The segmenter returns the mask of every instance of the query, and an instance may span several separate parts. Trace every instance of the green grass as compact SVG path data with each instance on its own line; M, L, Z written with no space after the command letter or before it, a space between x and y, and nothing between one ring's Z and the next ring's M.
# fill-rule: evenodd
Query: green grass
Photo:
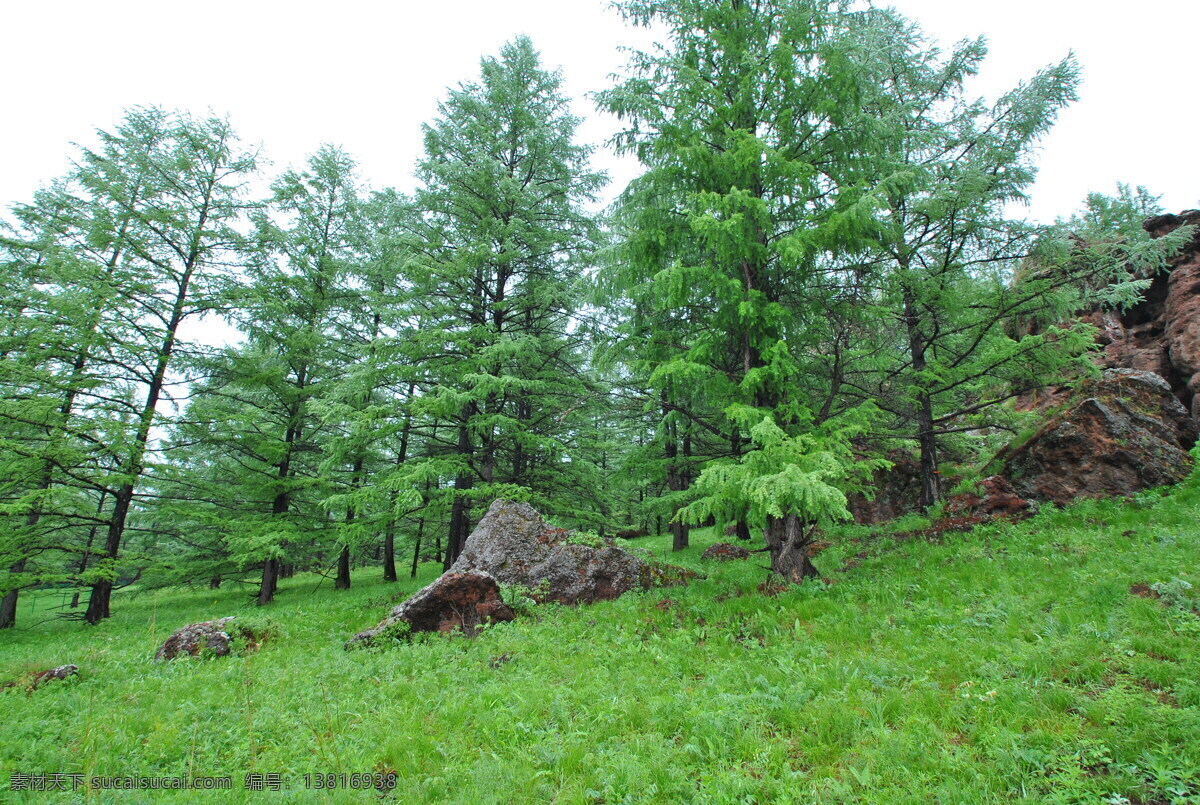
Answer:
M114 618L95 629L59 621L0 635L0 680L70 661L80 666L79 678L35 691L0 691L0 802L71 802L756 803L1200 803L1200 617L1183 607L1129 594L1131 585L1200 580L1200 485L1193 481L1165 497L1150 493L1132 501L1085 503L1017 525L989 526L931 543L848 527L818 562L832 584L813 582L771 598L757 592L763 560L701 566L699 553L718 537L709 531L693 532L693 547L672 560L705 570L706 580L584 608L536 607L530 617L486 630L478 639L432 637L383 652L344 652L343 640L382 618L392 601L436 576L437 568L427 565L418 581L385 586L375 568L357 571L352 591L339 593L307 576L285 582L269 614L278 632L257 654L159 664L151 659L158 644L182 624L231 614L258 617L245 589L118 594ZM75 772L90 775L232 775L233 793L23 794L6 790L10 773ZM301 774L394 770L400 779L393 795L305 790ZM287 794L243 792L243 774L281 772L293 785ZM23 625L42 619L58 595L24 596ZM635 541L666 556L666 537Z

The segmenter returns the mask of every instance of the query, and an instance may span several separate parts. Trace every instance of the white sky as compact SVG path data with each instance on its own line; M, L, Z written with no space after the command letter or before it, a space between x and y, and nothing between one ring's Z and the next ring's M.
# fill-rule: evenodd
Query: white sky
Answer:
M603 0L460 0L444 3L280 0L8 0L0 9L0 75L4 75L4 119L0 125L0 209L29 198L36 187L65 172L71 141L90 142L93 129L112 127L125 107L148 103L228 114L246 142L262 143L275 171L300 162L321 142L340 143L360 160L364 177L375 187L412 188L411 169L421 150L420 124L432 118L446 87L476 76L479 58L518 33L530 34L548 66L562 66L568 92L577 97L608 85L608 76L623 64L618 45L647 43L646 34L626 27ZM894 4L945 45L976 33L988 35L993 53L975 90L991 97L1073 49L1085 68L1081 101L1067 111L1045 144L1031 214L1045 221L1074 211L1089 190L1113 191L1118 181L1147 185L1170 211L1200 206L1200 171L1194 152L1199 113L1194 99L1195 39L1200 26L1200 4L1190 0L1161 0L1149 5L1086 0L895 0ZM581 99L576 112L589 118L582 137L598 144L615 128ZM611 171L617 187L630 178L633 167L601 151L596 164Z

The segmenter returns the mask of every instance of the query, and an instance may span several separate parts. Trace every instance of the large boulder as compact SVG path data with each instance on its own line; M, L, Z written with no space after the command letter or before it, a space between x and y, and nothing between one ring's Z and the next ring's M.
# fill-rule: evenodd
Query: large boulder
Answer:
M1018 498L1064 505L1081 498L1131 495L1141 490L1182 481L1191 471L1192 461L1188 451L1197 440L1196 425L1167 380L1153 372L1131 369L1109 369L1100 380L1084 385L1083 392L1028 439L1004 450L997 456L998 472Z
M571 532L550 526L533 507L524 503L496 499L465 543L464 550L449 572L485 572L502 584L527 586L536 600L575 604L614 599L629 591L647 589L663 583L680 574L662 568L600 539L594 545L571 542Z
M375 627L358 633L347 644L347 648L371 644L389 634L400 635L411 632L446 632L458 630L474 635L483 624L515 620L515 613L503 601L495 578L484 572L451 572L444 574L393 609L388 617Z
M681 568L660 565L620 549L611 542L596 539L593 545L572 541L571 531L550 526L531 505L496 499L467 540L461 555L446 573L401 604L379 625L356 635L346 645L347 649L371 644L389 635L401 636L407 632L463 630L472 634L484 623L511 620L516 616L501 598L499 585L521 586L534 601L579 604L614 599L627 592L685 581L696 574Z

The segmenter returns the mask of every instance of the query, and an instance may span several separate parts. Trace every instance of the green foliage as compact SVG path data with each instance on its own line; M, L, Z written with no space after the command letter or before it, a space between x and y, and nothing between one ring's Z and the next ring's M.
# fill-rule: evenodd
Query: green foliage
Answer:
M583 531L571 530L566 534L565 541L569 544L575 544L599 549L606 545L606 541L594 531Z
M1193 598L1188 594L1193 588L1191 583L1183 579L1176 578L1168 582L1157 582L1151 585L1150 589L1157 594L1164 603L1168 606L1190 612L1194 606Z
M731 408L729 415L750 437L752 447L735 463L714 463L705 469L696 483L695 493L700 497L678 515L697 524L712 518L720 522L747 515L751 523L761 527L768 517L781 518L788 514L798 514L803 522L825 526L849 518L846 494L867 484L875 470L891 466L884 459L863 460L855 454L853 442L869 425L876 412L866 406L792 437L769 416L763 417L757 409L746 407Z

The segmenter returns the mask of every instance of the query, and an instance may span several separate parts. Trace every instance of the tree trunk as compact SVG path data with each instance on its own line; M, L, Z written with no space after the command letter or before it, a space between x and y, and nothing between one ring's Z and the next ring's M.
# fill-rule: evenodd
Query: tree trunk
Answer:
M811 541L810 536L797 515L787 515L781 518L768 516L764 534L771 561L771 570L790 583L799 583L808 578L817 577L819 574L809 559L807 548Z
M351 585L350 570L350 551L349 546L342 546L339 556L337 571L334 588L340 590L350 589Z
M743 541L749 541L751 538L751 532L748 523L743 519L741 519L736 522L736 535L738 540Z
M263 606L269 604L273 601L277 586L279 565L278 560L271 558L264 561L262 577L260 588L257 598L257 606Z
M215 575L210 579L209 588L215 590L220 589L222 582L222 577L219 575Z
M420 559L420 553L422 544L423 530L424 523L422 518L419 524L418 531L414 546L410 578L416 578L418 571Z
M135 485L143 472L145 456L153 423L166 380L166 375L176 345L177 333L184 319L190 284L200 256L198 243L194 243L181 275L153 373L142 408L131 452L123 469L126 481L116 493L113 514L105 544L105 558L116 560L119 552L127 518L135 492ZM93 587L84 619L93 625L110 616L110 600L113 587L111 580L100 580ZM203 229L208 217L207 197L199 218L199 230Z
M452 506L444 567L447 571L461 554L470 530L470 499L465 493L473 487L473 481L468 468L464 468L455 479L455 494ZM470 443L467 425L463 423L459 429L458 454L466 460L470 454Z
M6 593L0 603L0 629L13 628L16 623L16 614L19 592L17 588ZM24 572L27 560L23 557L10 567L10 572L15 574Z
M685 476L678 462L677 426L670 413L668 390L664 388L661 395L664 424L664 453L666 460L667 484L672 494L685 490ZM676 501L669 526L672 537L672 551L680 551L688 547L690 534L688 526L676 518L680 506Z
M385 532L384 546L382 559L383 563L383 578L385 582L396 582L398 579L395 558L395 521L390 519Z
M920 489L919 506L923 511L936 504L940 498L940 480L938 469L937 449L931 396L921 385L920 375L927 369L926 342L922 329L922 321L915 299L906 292L904 301L905 319L914 374L917 378L917 410L916 414L917 436L920 452Z
M114 506L104 547L104 558L115 559L118 555L128 514L130 510L134 492L133 483L125 483L114 496ZM88 604L83 620L94 625L110 616L110 602L113 585L112 579L102 578L92 585ZM135 451L139 453L144 450L148 433L148 428L139 432L142 437ZM136 459L139 466L136 474L140 474L140 455ZM155 406L158 401L155 394Z

